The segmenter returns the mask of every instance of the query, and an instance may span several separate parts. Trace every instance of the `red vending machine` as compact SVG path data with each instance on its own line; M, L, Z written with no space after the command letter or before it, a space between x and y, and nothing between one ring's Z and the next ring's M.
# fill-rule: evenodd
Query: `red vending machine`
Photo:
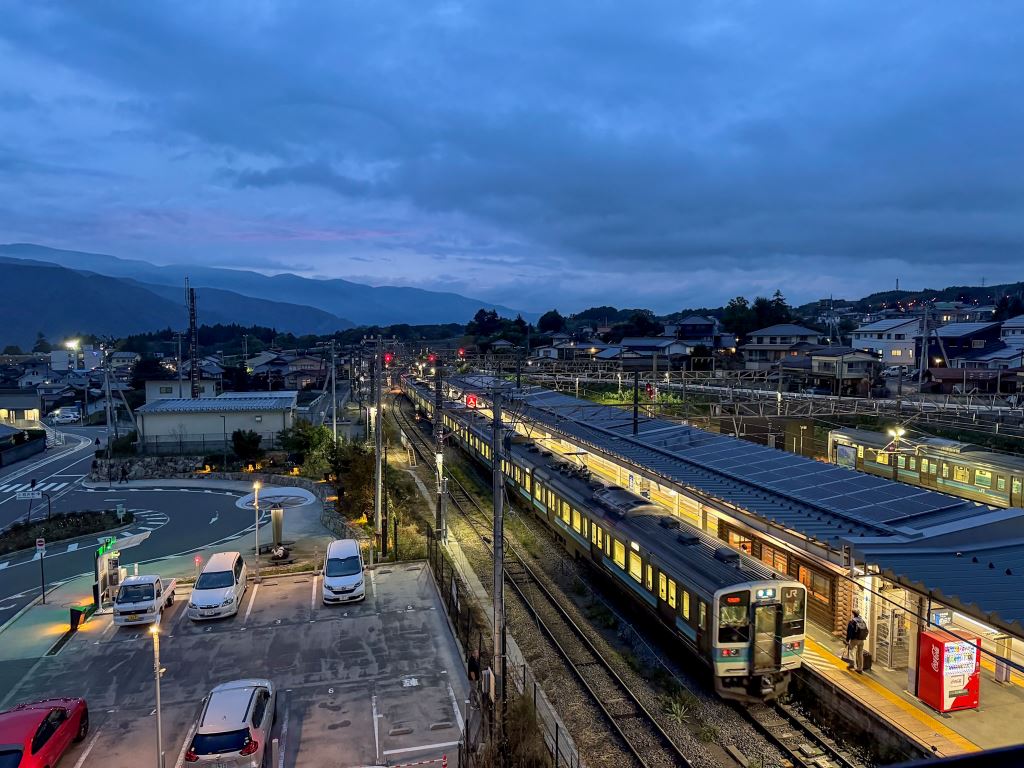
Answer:
M976 638L962 640L940 630L921 631L919 638L919 698L934 709L943 712L977 708L979 704L980 674L980 641Z

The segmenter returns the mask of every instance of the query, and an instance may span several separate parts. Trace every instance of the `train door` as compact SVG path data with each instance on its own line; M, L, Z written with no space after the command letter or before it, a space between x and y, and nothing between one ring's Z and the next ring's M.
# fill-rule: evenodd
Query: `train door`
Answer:
M1010 478L1011 488L1011 498L1010 507L1024 507L1024 476L1013 476Z
M782 658L781 631L781 606L777 604L756 605L754 612L754 640L752 666L754 674L773 672L780 667Z
M918 457L919 467L919 482L921 486L929 488L938 488L937 477L937 463L928 457Z

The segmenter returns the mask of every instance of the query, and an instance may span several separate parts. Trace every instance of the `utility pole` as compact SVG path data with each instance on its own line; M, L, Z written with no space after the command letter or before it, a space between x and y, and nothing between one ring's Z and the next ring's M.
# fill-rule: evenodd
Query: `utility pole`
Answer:
M634 370L633 375L633 408L632 429L632 433L634 436L638 435L639 403L639 371Z
M110 371L111 352L108 344L104 351L104 376L106 407L107 445L108 449L107 452L108 464L110 456L110 433L112 427L115 439L119 438L116 421L112 420L112 412L113 408L111 396Z
M493 537L493 622L494 630L493 661L494 665L493 674L495 683L494 720L496 727L496 744L498 754L504 754L505 656L505 615L503 594L504 588L504 565L503 516L504 482L501 458L503 442L500 392L495 390L492 397L492 411L493 417L491 449L492 453Z
M445 490L443 442L443 401L441 359L439 355L435 360L435 402L433 426L434 430L437 489L437 496L435 522L435 534L438 541L444 541L446 537L445 502Z
M383 483L385 490L382 501L382 528L381 561L388 555L389 521L389 516L388 503L386 491L387 465L387 446L385 443L384 448L383 465L384 481Z
M182 364L182 336L181 332L176 332L177 344L177 372L178 384L177 397L183 397L182 392L183 377Z
M927 364L929 353L929 331L928 327L929 321L929 310L927 306L927 302L923 302L922 323L922 343L919 358L919 369L918 390L919 394L923 393L924 383L924 376Z
M781 356L777 364L778 368L777 373L777 390L776 394L777 406L777 416L782 416L782 410L783 368L783 362Z
M383 450L382 388L381 384L382 374L381 368L382 362L381 339L379 335L376 342L376 352L374 360L374 381L375 423L374 427L375 445L375 484L374 507L374 528L377 547L380 547L382 535L382 514L383 474L382 470Z
M334 440L336 443L338 438L337 429L337 415L336 411L337 405L336 378L336 372L337 368L336 363L335 341L332 338L331 345L331 375L332 397L332 431Z

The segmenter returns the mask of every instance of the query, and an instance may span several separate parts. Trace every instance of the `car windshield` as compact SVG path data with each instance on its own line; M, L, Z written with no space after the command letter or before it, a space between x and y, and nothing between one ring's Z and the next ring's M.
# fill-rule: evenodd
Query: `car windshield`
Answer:
M21 760L22 751L18 749L10 750L0 750L0 768L18 768Z
M154 599L154 586L151 584L135 584L131 585L124 585L121 587L116 600L119 603L130 603L150 601Z
M357 575L361 570L359 557L354 555L349 557L341 558L328 558L326 565L326 575L329 577L339 577Z
M234 586L233 572L229 571L221 571L219 572L205 572L201 574L195 585L195 590L219 589Z
M197 755L221 754L241 751L248 741L250 737L248 729L239 729L241 730L210 734L196 734L193 739L192 750Z

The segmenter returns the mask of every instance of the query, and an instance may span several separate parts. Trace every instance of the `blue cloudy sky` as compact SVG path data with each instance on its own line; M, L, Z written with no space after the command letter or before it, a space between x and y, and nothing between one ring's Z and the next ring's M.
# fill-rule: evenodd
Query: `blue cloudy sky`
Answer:
M856 295L893 286L919 287L1022 279L1024 215L1024 54L1018 4L980 1L604 2L271 1L0 2L0 240L34 242L160 262L195 262L453 290L529 309L577 309L593 304L644 305L665 311L781 289L793 300Z

